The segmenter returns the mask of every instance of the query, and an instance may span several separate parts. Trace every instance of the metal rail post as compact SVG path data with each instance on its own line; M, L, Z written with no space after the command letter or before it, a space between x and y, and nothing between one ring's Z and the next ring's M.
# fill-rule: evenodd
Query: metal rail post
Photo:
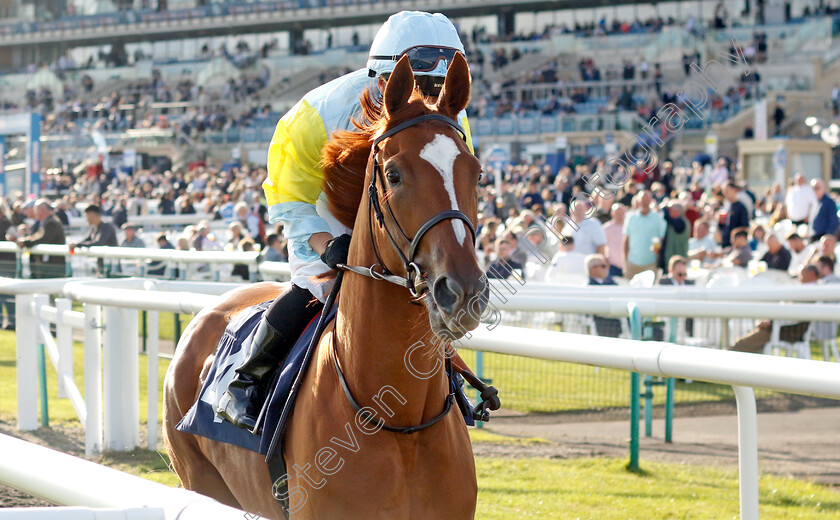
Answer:
M741 520L759 520L759 486L757 434L757 414L754 390L749 387L733 386L737 404L739 444L740 513Z
M479 379L483 380L483 351L476 351L475 366L475 374ZM481 403L481 396L480 391L476 390L476 404ZM476 428L483 428L483 421L476 421Z
M40 425L45 428L49 428L49 410L47 390L46 370L45 340L42 336L41 329L41 307L49 304L49 296L44 294L35 295L32 306L34 318L33 322L35 330L37 356L40 410Z
M38 378L40 409L40 423L42 427L49 428L49 415L47 390L46 373L45 350L43 343L37 343L37 350Z
M181 336L182 328L181 322L181 318L179 313L174 313L174 319L173 317L174 327L174 341L176 345L179 341Z
M655 383L652 376L648 375L644 375L644 393L642 394L644 397L644 411L645 433L645 437L652 437L653 405L653 388Z
M640 377L638 372L632 372L631 374L630 433L630 456L629 469L634 470L639 470L639 442L640 398ZM630 302L628 305L628 311L631 333L631 339L640 341L642 330L641 314L635 302Z
M670 444L672 441L674 406L675 378L668 378L666 381L666 393L665 416L665 442ZM679 319L673 316L670 320L670 327L669 342L675 344L677 340L677 328L679 324Z
M32 308L35 296L28 294L19 294L15 296L16 302L16 362L17 384L17 429L22 430L36 430L38 426L37 396L38 392L37 377L32 376L38 373L37 358L34 347L37 341L37 335Z

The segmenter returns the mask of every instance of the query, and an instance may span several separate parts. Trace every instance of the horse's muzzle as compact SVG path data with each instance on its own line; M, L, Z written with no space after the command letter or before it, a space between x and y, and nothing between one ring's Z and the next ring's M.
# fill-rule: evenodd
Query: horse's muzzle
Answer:
M487 305L487 299L484 295L487 288L486 282L483 277L472 280L467 280L451 274L439 276L435 279L431 289L433 299L442 320L450 331L458 336L477 327L479 323L480 317Z

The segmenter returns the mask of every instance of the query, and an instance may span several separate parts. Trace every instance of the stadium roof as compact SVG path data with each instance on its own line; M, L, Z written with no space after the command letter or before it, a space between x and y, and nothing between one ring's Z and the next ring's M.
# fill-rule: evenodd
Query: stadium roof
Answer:
M311 29L321 29L383 22L393 13L404 9L438 11L452 17L495 15L513 12L531 12L589 7L590 8L652 3L634 0L454 0L399 0L316 8L257 10L253 12L234 14L224 12L195 17L152 17L132 24L115 15L102 15L97 18L98 23L73 24L54 22L34 30L0 33L0 48L58 44L76 46L140 42L152 39L156 41L232 35L250 33Z

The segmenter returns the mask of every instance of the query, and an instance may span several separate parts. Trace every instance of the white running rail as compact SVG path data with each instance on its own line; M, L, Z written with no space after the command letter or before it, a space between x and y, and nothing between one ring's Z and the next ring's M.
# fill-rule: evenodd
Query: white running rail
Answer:
M758 510L758 478L754 387L840 399L840 364L825 362L694 348L659 342L643 342L531 329L481 325L464 340L465 346L484 351L615 368L648 374L733 385L738 401L742 519L756 519ZM137 337L136 310L147 310L151 316L161 312L195 313L214 302L219 294L238 285L137 279L74 281L0 281L0 292L52 292L61 283L60 291L68 299L86 304L85 335L97 348L86 349L85 410L88 420L95 412L94 391L88 390L87 366L95 371L99 345L104 351L104 448L115 450L132 450L139 442L139 422L136 345L124 339ZM679 290L661 299L645 299L630 290L625 297L574 294L570 297L522 292L508 297L500 309L518 311L591 313L607 316L628 316L631 304L645 316L736 317L797 320L833 320L840 315L840 304L788 304L753 302L748 305L726 301L688 301ZM47 329L39 324L24 335L30 348L19 342L19 396L34 395L35 365L30 356L39 330ZM61 328L78 325L79 315L67 313L67 303L52 311L43 296L22 296L32 300L18 309L32 309L33 320L61 320ZM36 427L37 410L32 398L19 409L19 424ZM814 301L840 297L832 287L810 288L796 287ZM57 366L66 391L73 392L58 342L47 350L59 352ZM157 388L157 368L156 348L149 348L149 388ZM149 394L149 431L157 431L157 403ZM773 294L799 299L785 287ZM99 385L94 374L91 388ZM154 446L151 434L148 446ZM104 332L104 341L97 337Z
M500 326L490 330L480 325L462 345L475 350L606 367L665 377L683 378L732 385L735 391L739 424L739 466L741 519L746 520L759 519L757 424L756 406L753 387L761 387L779 391L840 399L840 364L808 360L688 347L660 342L646 342L530 329L525 332L520 328Z
M81 507L59 508L22 508L6 509L0 514L2 518L28 520L59 519L63 520L78 519L191 520L243 520L244 512L221 504L215 500L191 491L170 487L5 435L0 434L0 451L3 455L0 465L0 480L4 483L55 504Z

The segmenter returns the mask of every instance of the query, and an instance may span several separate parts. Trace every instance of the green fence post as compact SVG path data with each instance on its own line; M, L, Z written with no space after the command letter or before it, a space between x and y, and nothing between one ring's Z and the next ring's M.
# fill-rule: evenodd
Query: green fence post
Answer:
M480 380L484 380L483 377L483 351L476 351L475 366L475 374ZM481 397L480 392L476 389L476 404L481 403ZM476 428L483 428L483 421L476 421Z
M665 443L672 443L672 431L674 407L675 378L668 378L666 382L665 434ZM672 317L670 320L670 327L669 342L676 343L677 335L677 329L679 322L678 318Z
M176 346L181 336L181 323L180 314L174 312L174 341Z
M649 375L645 375L644 380L644 385L645 389L644 396L645 400L644 405L645 429L645 437L652 437L653 401L653 378Z
M665 443L672 443L672 430L673 416L674 402L675 380L674 378L668 378L666 384L666 401L665 434Z
M49 428L46 373L45 349L43 344L37 344L37 360L38 368L39 390L41 421L41 426L45 428Z
M629 469L634 470L639 470L639 438L640 378L638 373L634 372L631 375L630 432L631 437L630 442L630 456ZM628 311L631 333L632 340L640 340L642 327L641 315L635 301L628 303Z
M145 354L147 351L147 310L143 310L141 313L142 338L142 352Z

